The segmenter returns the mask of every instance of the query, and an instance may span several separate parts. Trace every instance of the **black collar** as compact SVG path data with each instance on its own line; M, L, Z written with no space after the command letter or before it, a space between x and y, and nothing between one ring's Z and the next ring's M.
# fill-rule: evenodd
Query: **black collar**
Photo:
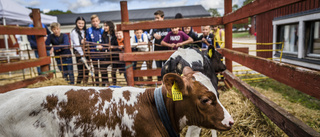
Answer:
M179 137L179 134L176 133L173 128L169 117L167 112L165 104L163 98L162 91L162 87L158 88L157 87L154 91L154 94L155 102L158 114L162 122L162 123L165 127L170 137Z

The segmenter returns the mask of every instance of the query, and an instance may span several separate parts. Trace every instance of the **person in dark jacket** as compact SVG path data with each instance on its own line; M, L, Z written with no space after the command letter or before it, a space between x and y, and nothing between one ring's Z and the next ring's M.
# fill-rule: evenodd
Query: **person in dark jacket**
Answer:
M38 58L39 58L39 54L37 49L38 49L35 35L28 35L27 37L29 42L32 49L35 50L35 57ZM51 33L47 27L46 25L42 24L42 27L46 29L47 35L50 35ZM50 51L51 47L48 47L46 48L47 52L47 56L50 56ZM37 67L38 75L41 75L41 71L40 67ZM30 18L33 22L33 18L32 11L29 15ZM34 27L34 25L33 24L29 24L29 27ZM48 37L45 37L45 41L46 39Z
M55 56L71 55L71 52L69 48L66 48L69 46L56 46L59 45L70 45L69 42L69 38L67 34L60 33L60 24L55 22L50 25L50 28L53 33L54 34L49 35L45 42L46 45L50 45L51 44L53 45L53 49ZM60 71L63 73L63 77L68 81L69 81L69 84L74 84L74 78L72 61L72 57L58 57L60 58L55 58Z

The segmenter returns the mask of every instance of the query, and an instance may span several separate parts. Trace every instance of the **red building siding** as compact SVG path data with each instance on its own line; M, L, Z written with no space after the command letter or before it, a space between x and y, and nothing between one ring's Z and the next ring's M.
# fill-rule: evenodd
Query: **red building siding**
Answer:
M313 9L318 8L320 7L320 0L305 0L300 2L293 4L288 5L274 10L257 15L256 16L256 25L257 39L257 43L272 43L273 41L273 28L272 21L275 17L279 17L282 16L296 13ZM257 56L268 58L272 58L272 52L259 52L258 51ZM272 45L267 45L261 46L263 45L257 45L257 49L272 49ZM251 26L254 27L254 25Z

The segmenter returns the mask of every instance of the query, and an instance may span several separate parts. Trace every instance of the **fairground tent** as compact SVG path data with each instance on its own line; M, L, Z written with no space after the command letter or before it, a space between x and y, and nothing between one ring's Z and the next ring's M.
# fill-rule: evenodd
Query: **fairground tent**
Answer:
M3 25L5 19L5 21L6 25L10 24L14 25L18 24L19 25L27 25L30 23L32 23L31 19L29 17L29 13L33 12L29 9L20 5L14 1L12 0L0 0L0 24ZM53 22L57 22L57 17L43 14L41 14L41 22L45 24L49 24Z

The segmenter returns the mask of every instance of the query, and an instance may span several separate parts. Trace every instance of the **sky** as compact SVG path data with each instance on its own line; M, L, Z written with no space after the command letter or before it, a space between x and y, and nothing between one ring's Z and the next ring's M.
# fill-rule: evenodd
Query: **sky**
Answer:
M111 11L120 10L120 0L13 0L26 7L38 8L43 11L47 12L51 10L60 10L65 11L70 10L75 13L101 12L107 11ZM213 8L217 8L222 16L224 12L224 0L127 0L128 10L135 9L141 9L161 7L185 6L190 5L202 5L206 9ZM233 0L233 4L237 4L241 7L244 0Z

